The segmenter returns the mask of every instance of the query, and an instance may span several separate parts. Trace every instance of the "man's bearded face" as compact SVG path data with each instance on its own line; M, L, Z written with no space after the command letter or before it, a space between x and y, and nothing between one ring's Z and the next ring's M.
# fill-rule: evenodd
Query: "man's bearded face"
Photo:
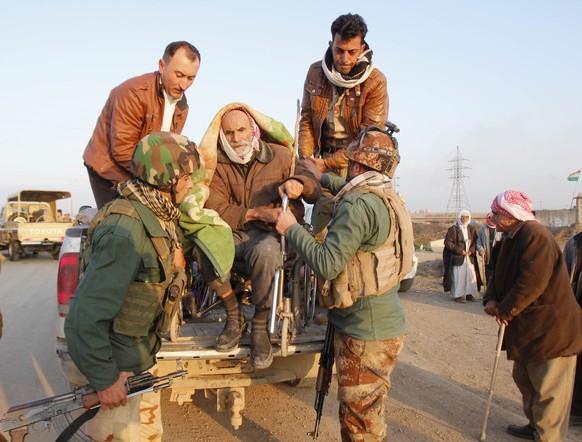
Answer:
M235 153L241 157L245 155L251 150L252 146L251 147L251 142L246 140L238 140L240 141L236 141L230 142L230 144Z

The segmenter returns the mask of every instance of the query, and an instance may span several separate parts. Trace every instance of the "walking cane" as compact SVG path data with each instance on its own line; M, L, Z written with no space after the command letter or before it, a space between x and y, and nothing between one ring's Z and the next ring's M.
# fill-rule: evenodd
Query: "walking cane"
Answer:
M499 329L496 350L495 362L494 362L492 374L487 403L486 410L481 433L478 441L485 442L486 440L486 431L492 398L495 381L496 373L498 365L506 325L502 322Z

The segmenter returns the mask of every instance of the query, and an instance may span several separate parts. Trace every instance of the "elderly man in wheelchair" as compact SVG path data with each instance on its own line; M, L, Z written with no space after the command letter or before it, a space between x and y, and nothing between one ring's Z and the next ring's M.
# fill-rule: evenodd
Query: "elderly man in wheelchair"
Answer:
M234 267L250 278L252 288L251 301L254 306L251 329L251 362L255 369L263 369L272 365L273 353L267 324L272 305L277 271L283 265L280 238L274 228L281 205L280 191L291 199L290 210L302 219L304 210L300 198L304 197L309 204L319 197L320 187L310 174L293 173L294 159L293 138L282 124L241 103L233 103L222 108L214 119L201 143L201 147L215 141L217 155L216 166L209 186L210 192L204 207L215 211L231 227L235 248ZM223 282L208 268L213 266L199 248L195 248L194 254L203 277L220 299L226 312L226 321L224 329L217 340L215 349L220 352L228 352L236 348L247 327L247 322L228 278Z

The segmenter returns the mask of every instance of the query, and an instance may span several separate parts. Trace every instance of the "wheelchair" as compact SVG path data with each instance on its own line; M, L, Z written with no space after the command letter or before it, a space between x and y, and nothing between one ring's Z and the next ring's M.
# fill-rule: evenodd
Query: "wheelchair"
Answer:
M272 342L280 345L282 356L287 356L289 345L313 323L317 306L317 278L315 274L297 254L286 243L283 236L280 241L283 264L277 269L273 283L273 307L268 324ZM207 320L222 320L222 304L214 290L205 283L195 261L188 263L186 271L188 282L178 314L174 317L169 333L169 340L175 342L180 334L180 326L188 321ZM250 296L252 292L252 284L241 263L235 262L231 271L230 283L240 305L250 305ZM283 211L287 206L287 199L286 194L283 199ZM304 226L311 234L311 225Z

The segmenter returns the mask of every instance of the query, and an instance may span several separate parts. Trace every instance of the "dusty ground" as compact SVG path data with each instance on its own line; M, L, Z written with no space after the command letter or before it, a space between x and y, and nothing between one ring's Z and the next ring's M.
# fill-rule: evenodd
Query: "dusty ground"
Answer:
M404 349L392 377L393 387L388 399L386 416L389 427L389 439L396 441L476 441L481 433L495 355L498 327L493 319L484 314L480 302L461 304L454 303L441 291L440 280L442 266L439 253L420 252L419 272L414 287L401 297L407 316L408 327ZM231 428L225 412L217 413L213 401L202 396L196 397L192 405L181 406L164 403L165 441L199 440L216 441L306 441L312 439L305 434L312 429L315 413L313 407L314 388L294 388L284 384L259 386L248 389L242 427L236 431ZM511 364L502 352L499 363L487 431L487 441L518 441L504 432L509 423L526 424L521 409L519 394L511 378ZM339 425L337 419L337 388L334 380L330 393L326 400L319 441L339 440ZM569 441L582 441L582 427L571 427Z

